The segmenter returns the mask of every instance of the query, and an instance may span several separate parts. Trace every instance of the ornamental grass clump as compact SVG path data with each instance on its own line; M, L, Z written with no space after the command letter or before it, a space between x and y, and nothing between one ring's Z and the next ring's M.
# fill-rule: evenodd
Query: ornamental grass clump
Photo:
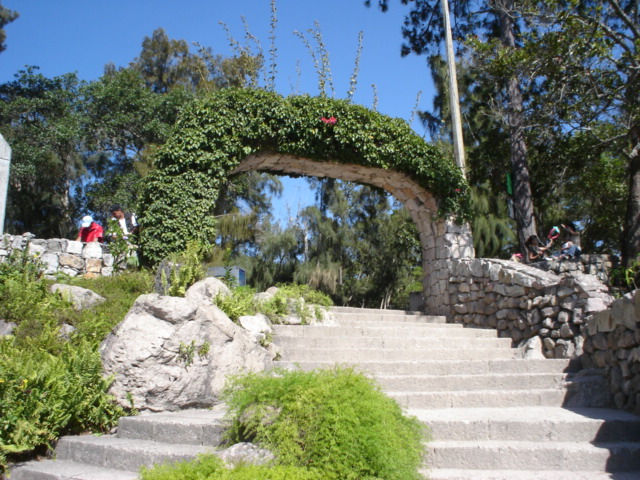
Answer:
M396 402L382 393L374 381L350 368L337 368L309 372L293 371L279 371L249 374L231 379L224 394L232 424L228 434L229 443L251 441L273 451L279 465L305 467L321 473L323 478L330 480L369 479L408 480L421 478L418 470L422 463L423 443L426 439L425 428L417 419L405 416Z

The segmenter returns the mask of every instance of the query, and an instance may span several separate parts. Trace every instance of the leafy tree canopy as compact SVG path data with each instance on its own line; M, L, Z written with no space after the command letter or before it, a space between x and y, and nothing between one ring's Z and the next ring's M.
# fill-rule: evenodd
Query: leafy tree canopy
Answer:
M8 9L0 4L0 52L6 50L6 43L5 45L6 34L4 30L5 26L13 21L19 17L18 12L12 11Z

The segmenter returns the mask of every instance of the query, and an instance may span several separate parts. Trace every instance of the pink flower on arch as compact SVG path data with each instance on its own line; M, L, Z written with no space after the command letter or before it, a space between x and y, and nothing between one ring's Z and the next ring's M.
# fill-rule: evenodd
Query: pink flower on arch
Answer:
M454 191L457 193L461 192L461 189L460 188L456 188Z
M337 123L337 119L333 116L332 116L328 118L324 117L321 117L321 120L326 124L334 125Z

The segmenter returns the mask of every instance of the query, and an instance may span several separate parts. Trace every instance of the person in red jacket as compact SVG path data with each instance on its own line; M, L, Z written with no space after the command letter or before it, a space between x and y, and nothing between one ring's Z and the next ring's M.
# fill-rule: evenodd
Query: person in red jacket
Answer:
M94 222L91 216L88 215L82 218L82 226L76 239L76 241L89 242L102 242L104 235L103 228L98 223Z

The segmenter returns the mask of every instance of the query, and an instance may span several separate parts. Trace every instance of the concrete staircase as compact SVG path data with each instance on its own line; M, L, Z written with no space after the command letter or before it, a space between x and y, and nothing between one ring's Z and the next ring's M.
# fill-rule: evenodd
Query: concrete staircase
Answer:
M614 479L623 480L640 479L640 417L609 409L593 407L588 400L590 383L575 372L575 366L567 360L524 360L519 350L510 348L510 340L497 338L494 330L473 329L446 323L443 317L432 317L409 312L335 308L338 326L275 326L274 342L282 348L281 367L311 369L331 366L337 363L353 365L376 379L387 393L430 428L432 439L427 445L428 455L423 473L432 480L473 479ZM56 447L56 460L30 462L12 469L10 480L134 480L140 466L192 458L199 453L211 451L219 444L223 412L222 408L121 418L116 435L63 437Z
M335 314L340 326L276 326L274 342L283 349L281 365L288 368L315 369L338 363L352 365L375 378L386 393L430 428L432 439L427 445L427 456L424 474L433 480L474 479L640 479L640 417L607 408L598 408L599 397L590 394L598 385L576 372L577 365L567 360L524 360L519 349L512 349L510 339L497 338L495 330L475 329L446 323L443 317L431 317L408 312L335 308Z
M215 446L220 444L223 425L224 408L219 407L209 410L188 410L179 412L144 414L133 417L124 417L119 420L117 434L100 436L88 435L62 437L58 442L55 451L55 460L32 461L17 466L11 470L9 480L136 480L141 467L170 462L189 460L202 453L215 453Z

